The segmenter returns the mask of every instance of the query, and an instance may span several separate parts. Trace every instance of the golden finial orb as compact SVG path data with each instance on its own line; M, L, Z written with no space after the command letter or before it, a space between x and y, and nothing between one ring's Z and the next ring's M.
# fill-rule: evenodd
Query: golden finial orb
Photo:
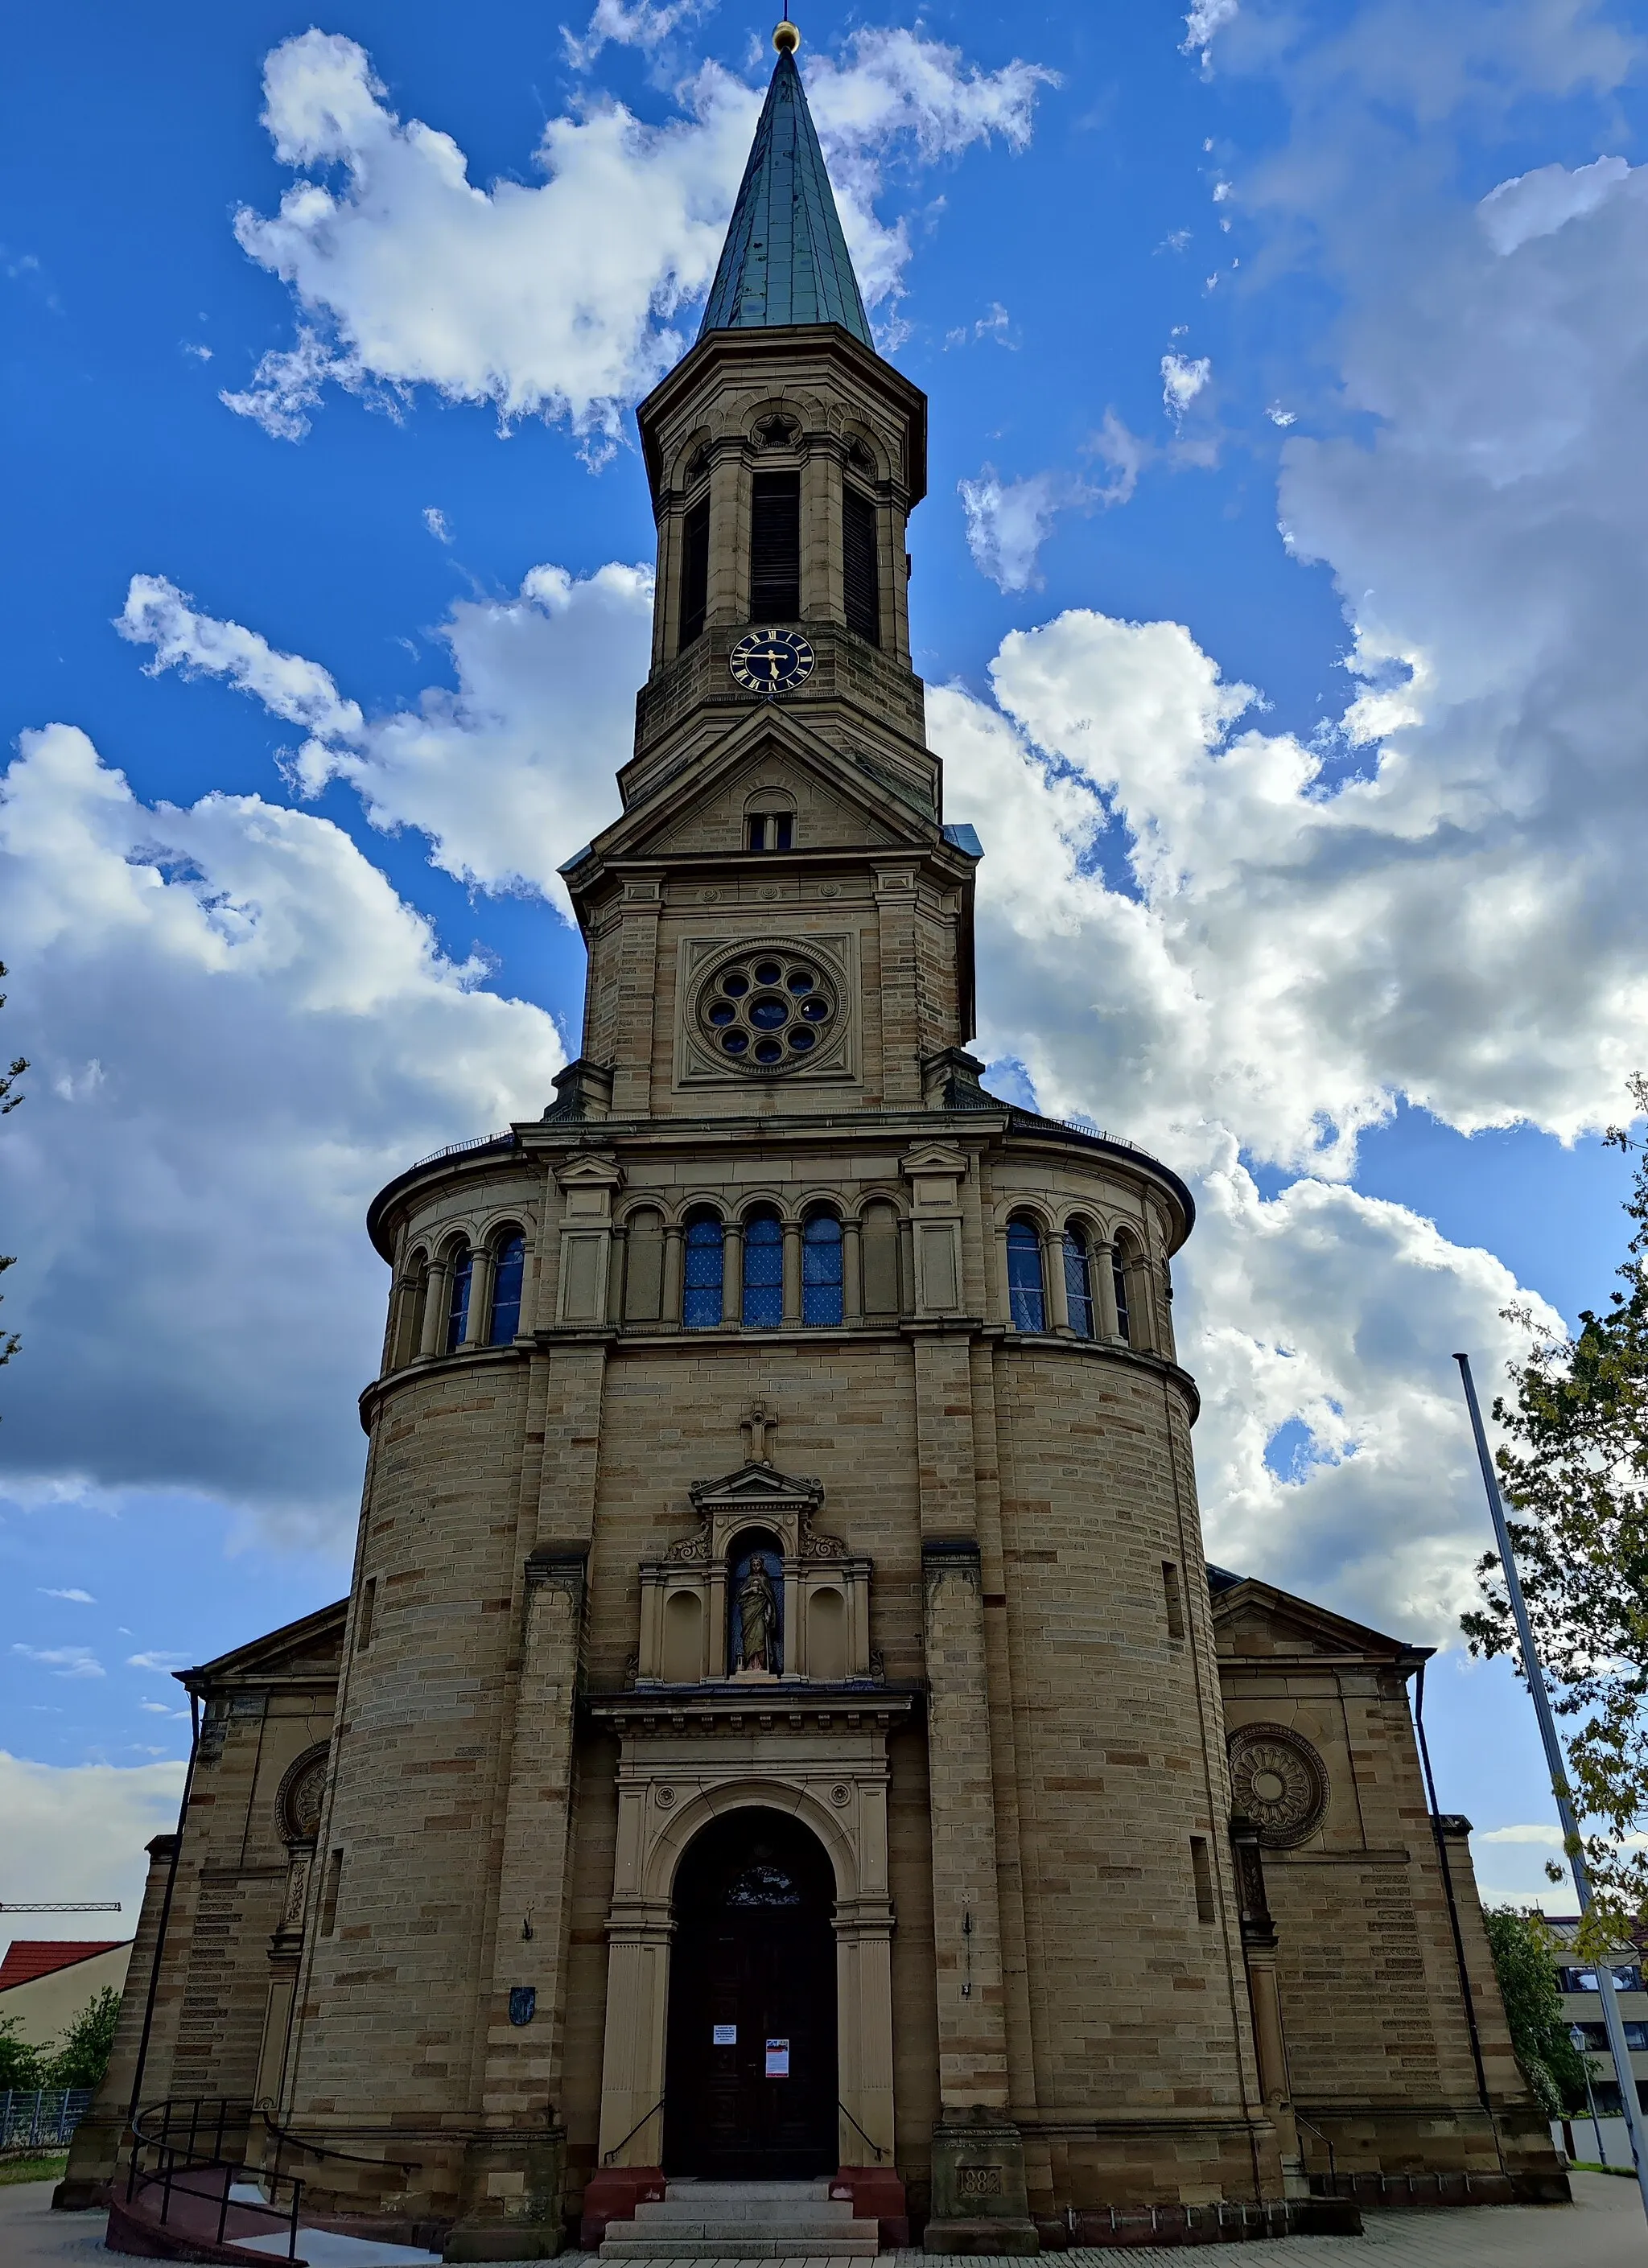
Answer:
M801 34L797 26L787 18L779 23L772 33L772 43L776 50L781 54L794 54L801 42Z

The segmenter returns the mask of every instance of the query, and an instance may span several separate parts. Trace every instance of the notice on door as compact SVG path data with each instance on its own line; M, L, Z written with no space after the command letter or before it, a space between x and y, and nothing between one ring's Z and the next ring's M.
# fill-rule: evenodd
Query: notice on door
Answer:
M737 2041L737 2029L735 2024L714 2024L713 2028L713 2044L718 2047L735 2045Z
M769 2079L787 2079L790 2075L790 2054L788 2039L769 2039L765 2041L765 2075Z

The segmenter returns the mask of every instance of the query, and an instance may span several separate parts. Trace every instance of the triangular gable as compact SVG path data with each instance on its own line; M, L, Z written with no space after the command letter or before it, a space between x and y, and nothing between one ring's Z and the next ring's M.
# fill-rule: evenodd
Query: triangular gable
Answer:
M1321 1606L1251 1577L1214 1589L1211 1602L1217 1653L1223 1660L1284 1656L1351 1658L1409 1668L1428 1658L1434 1649L1419 1647L1343 1617Z
M689 1492L695 1508L703 1515L735 1510L742 1512L818 1507L824 1493L817 1479L786 1476L765 1465L750 1462L734 1472L715 1480L692 1484Z
M924 821L903 800L787 711L769 705L750 715L689 761L654 793L642 798L597 837L576 864L591 855L602 862L668 855L670 839L709 797L728 792L737 778L764 762L802 770L848 814L860 832L841 847L858 843L910 849L947 849L940 828Z
M198 1667L174 1673L186 1689L195 1692L224 1682L333 1675L341 1666L343 1641L348 1603L346 1600L331 1604Z

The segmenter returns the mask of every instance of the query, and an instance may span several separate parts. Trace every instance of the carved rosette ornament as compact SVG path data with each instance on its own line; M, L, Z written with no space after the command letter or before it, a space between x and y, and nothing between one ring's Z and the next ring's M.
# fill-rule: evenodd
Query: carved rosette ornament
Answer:
M318 1836L329 1751L323 1743L303 1753L290 1765L280 1784L276 1800L277 1830L286 1844L313 1844Z
M1264 1846L1284 1849L1303 1842L1319 1827L1328 1802L1328 1778L1320 1756L1307 1740L1290 1728L1257 1722L1236 1728L1229 1738L1233 1808L1253 1821Z

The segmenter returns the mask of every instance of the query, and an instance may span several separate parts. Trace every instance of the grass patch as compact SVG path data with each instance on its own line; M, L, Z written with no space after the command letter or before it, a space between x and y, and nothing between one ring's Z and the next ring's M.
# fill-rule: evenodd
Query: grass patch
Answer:
M66 2171L68 2154L64 2153L54 2155L0 2160L0 2185L59 2180Z
M1635 2168L1610 2164L1604 2165L1595 2161L1570 2161L1570 2170L1607 2175L1635 2180Z

